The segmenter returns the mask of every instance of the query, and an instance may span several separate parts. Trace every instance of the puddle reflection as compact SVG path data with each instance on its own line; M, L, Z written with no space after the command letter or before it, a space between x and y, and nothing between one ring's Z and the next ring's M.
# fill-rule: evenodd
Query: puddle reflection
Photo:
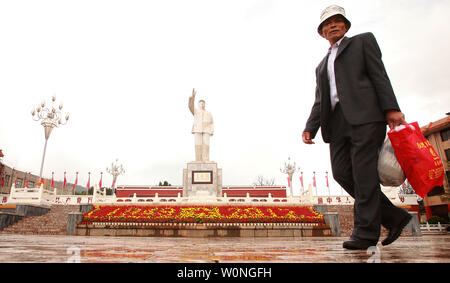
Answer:
M285 238L211 238L207 239L197 238L156 238L52 236L0 234L0 262L81 262L85 263L106 262L219 262L227 263L236 262L257 262L264 263L303 262L307 263L322 262L450 262L450 245L449 236L412 238L408 237L400 238L395 244L385 247L379 246L372 251L349 251L342 248L342 242L347 238L305 238L301 239Z

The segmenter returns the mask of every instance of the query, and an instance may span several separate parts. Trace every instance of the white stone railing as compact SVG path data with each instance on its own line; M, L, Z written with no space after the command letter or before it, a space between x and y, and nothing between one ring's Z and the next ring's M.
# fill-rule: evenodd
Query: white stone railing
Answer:
M346 195L344 196L316 196L312 197L314 198L313 204L335 205L353 205L354 203L354 199L350 196ZM397 197L393 199L390 199L393 204L398 205L418 205L417 199L417 195L413 194L408 194L406 195L397 195Z
M433 232L442 233L447 233L446 230L447 224L441 225L441 224L439 221L438 224L429 224L428 222L425 224L420 224L420 228L422 232L428 232L435 233Z
M154 197L138 197L135 195L130 198L119 198L113 197L97 198L95 204L180 204L180 205L184 204L188 205L199 204L237 204L235 205L244 204L254 204L258 205L273 204L296 204L311 205L313 203L300 197L276 198L268 197L264 198L258 197L220 197L198 198L195 199L182 197L159 197L157 193Z
M94 185L94 191L93 195L56 195L52 192L45 190L43 186L36 188L15 188L13 184L10 196L0 196L0 203L7 203L12 204L23 203L72 205L95 204L115 205L118 204L133 204L137 205L142 204L168 204L191 205L198 204L237 205L241 204L264 205L315 205L319 204L328 205L353 205L354 201L352 197L346 195L336 196L313 196L311 189L304 192L301 196L285 197L272 197L270 193L268 197L253 197L248 193L243 197L228 197L225 192L224 197L215 197L205 196L194 198L183 197L179 194L173 197L160 197L156 193L154 197L139 197L135 193L133 197L119 197L106 195L105 191L99 190L98 185ZM410 194L408 195L398 195L389 197L395 205L417 205L417 195Z
M55 200L55 191L50 191L44 188L43 183L39 187L27 188L29 187L21 188L16 188L14 183L11 188L10 194L7 200L7 203L14 204L18 203L19 204L28 204L47 205L51 205Z

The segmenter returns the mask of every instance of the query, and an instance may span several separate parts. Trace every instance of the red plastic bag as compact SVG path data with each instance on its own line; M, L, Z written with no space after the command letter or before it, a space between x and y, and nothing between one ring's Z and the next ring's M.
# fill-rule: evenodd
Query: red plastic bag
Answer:
M439 156L435 151L430 143L423 135L417 121L403 126L397 127L388 132L388 136L391 141L394 151L400 165L405 173L406 177L414 190L420 197L424 198L429 191L435 187L443 185L444 171L443 164Z

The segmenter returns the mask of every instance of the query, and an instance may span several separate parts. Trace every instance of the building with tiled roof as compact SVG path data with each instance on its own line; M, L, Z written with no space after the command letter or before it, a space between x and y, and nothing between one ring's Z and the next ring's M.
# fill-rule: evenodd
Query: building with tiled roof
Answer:
M450 204L450 188L449 184L450 174L450 111L446 117L426 125L421 128L424 135L431 144L440 157L443 163L445 172L443 186L441 187L436 187L428 193L424 200L424 205L427 213L427 217L435 216L439 216L446 219L449 219Z

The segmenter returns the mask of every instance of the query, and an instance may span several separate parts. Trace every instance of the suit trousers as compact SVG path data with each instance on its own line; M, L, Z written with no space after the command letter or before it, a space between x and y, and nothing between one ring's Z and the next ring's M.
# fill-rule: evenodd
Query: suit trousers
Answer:
M388 229L399 224L407 212L401 208L397 207L382 193L379 180L377 168L379 151L386 135L386 124L383 122L376 122L359 125L350 125L346 120L338 102L330 118L331 133L330 150L332 169L334 179L341 185L348 194L354 198L354 228L351 238L366 240L376 243L380 236L381 225Z
M209 152L210 138L210 134L208 133L194 133L195 141L195 147L196 161L209 161Z

